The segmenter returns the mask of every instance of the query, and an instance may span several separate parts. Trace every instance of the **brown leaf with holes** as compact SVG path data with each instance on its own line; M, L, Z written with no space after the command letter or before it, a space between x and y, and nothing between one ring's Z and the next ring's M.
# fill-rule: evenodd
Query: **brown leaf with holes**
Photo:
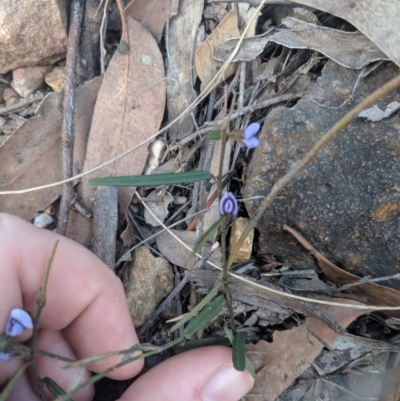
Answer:
M275 331L272 344L262 340L254 345L249 343L246 347L248 356L257 374L257 379L253 388L245 399L247 401L273 401L292 384L295 379L310 367L311 362L318 356L325 345L333 343L339 334L317 319L308 316L303 325L290 330L280 331ZM354 319L370 311L348 308L344 308L332 306L319 305L318 308L324 313L332 317L343 328L347 327ZM358 305L358 302L335 298L335 302Z
M113 158L143 142L155 133L159 128L163 117L165 105L165 87L163 59L157 44L149 32L127 14L127 32L113 56L103 79L95 109L88 144L84 170L87 171ZM127 175L141 175L148 156L148 145L144 145L121 159L84 178L79 189L78 197L87 209L92 210L95 189L88 184L88 178ZM68 226L68 236L83 244L91 240L92 232L91 222L77 214L72 213ZM119 188L118 192L119 202L123 209L127 209L134 193L135 188Z
M63 111L62 105L64 93L53 93L46 97L40 106L35 116L22 124L0 148L0 158L2 167L0 171L0 191L24 189L42 185L62 180L62 163L61 138ZM76 111L74 161L74 174L81 173L83 166L87 141L87 133L90 129L95 104L102 78L96 78L76 89ZM37 210L43 210L60 196L62 189L62 185L25 194L7 195L0 196L0 211L14 214L27 220L31 220Z
M227 40L233 38L237 38L241 36L238 27L238 16L236 10L231 10L214 30L195 51L195 63L196 71L201 81L201 91L213 80L223 63L214 59L213 56L218 47ZM237 63L231 63L227 69L224 75L221 79L227 79L236 72L237 67Z
M170 17L176 15L179 3L179 0L135 0L130 2L126 9L132 17L141 23L153 36L157 42L160 42L165 24L170 11Z

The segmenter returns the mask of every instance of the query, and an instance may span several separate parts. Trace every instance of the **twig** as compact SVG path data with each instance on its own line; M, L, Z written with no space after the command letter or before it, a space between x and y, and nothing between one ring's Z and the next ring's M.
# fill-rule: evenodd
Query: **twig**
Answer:
M46 96L42 93L40 93L31 98L25 99L15 104L8 106L4 107L0 107L0 115L6 115L13 112L17 111L31 104L41 100Z
M389 280L396 279L400 279L400 273L399 273L389 276L380 277L376 278L372 278L369 276L364 277L357 281L352 283L349 283L337 289L338 292L343 291L356 286L361 285L365 283L374 283Z
M68 179L73 176L73 156L75 132L75 78L76 64L81 26L83 15L83 3L79 0L73 0L71 7L71 18L68 45L66 67L66 80L64 96L64 106L62 132L63 172L63 178ZM68 219L72 201L74 197L73 181L64 183L61 199L59 220L57 230L58 234L65 235L67 228Z

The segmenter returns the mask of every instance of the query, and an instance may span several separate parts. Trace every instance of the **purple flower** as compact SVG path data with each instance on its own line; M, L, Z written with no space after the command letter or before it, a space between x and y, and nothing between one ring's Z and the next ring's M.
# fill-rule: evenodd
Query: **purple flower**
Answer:
M259 144L259 140L256 136L260 129L260 124L258 123L252 123L246 128L242 142L238 144L243 148L245 146L250 149L256 148Z
M220 204L220 211L221 215L229 214L233 215L237 214L238 210L238 205L236 199L232 193L228 192L226 192L221 199Z
M33 327L32 319L28 313L22 309L16 308L11 311L8 319L6 325L5 333L10 336L15 337L23 333L24 329L32 329Z
M11 359L12 357L12 355L8 353L2 352L0 352L0 361L7 361Z

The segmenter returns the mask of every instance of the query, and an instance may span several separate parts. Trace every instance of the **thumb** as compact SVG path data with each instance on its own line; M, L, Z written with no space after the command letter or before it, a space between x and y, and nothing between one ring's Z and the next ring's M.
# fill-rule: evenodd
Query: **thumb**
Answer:
M241 372L235 370L232 364L232 353L230 348L217 346L211 346L189 351L171 358L161 363L137 379L122 396L119 401L152 401L156 400L171 401L181 400L190 401L237 401L247 393L253 385L254 381L247 371Z

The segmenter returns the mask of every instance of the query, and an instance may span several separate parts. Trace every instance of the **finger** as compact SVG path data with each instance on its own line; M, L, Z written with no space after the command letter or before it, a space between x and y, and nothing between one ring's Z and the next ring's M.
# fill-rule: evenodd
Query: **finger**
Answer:
M40 319L40 327L56 331L65 329L65 335L79 358L83 358L110 351L128 348L137 343L138 339L132 324L121 283L114 273L93 254L78 244L68 239L45 230L39 229L17 217L0 213L0 279L0 293L4 301L0 302L0 327L4 327L11 308L23 308L33 313L36 309L36 297L41 284L48 259L55 242L60 240L50 273L47 290L47 302ZM138 373L144 363L140 360L112 373L111 377L118 379L128 378ZM102 370L119 362L122 357L115 357L98 363L90 368L96 371Z
M49 377L55 381L58 385L66 391L70 390L72 386L76 386L89 379L91 375L87 369L73 368L66 368L68 363L41 355L37 355L37 364L41 378ZM38 337L37 348L41 350L75 360L77 356L62 333L48 330L40 330ZM73 396L74 401L91 401L94 395L94 390L92 386L88 386L78 393ZM33 387L37 388L35 378L31 371L30 379ZM47 397L51 399L51 393L46 391Z
M171 358L161 363L136 380L123 395L119 401L152 401L156 400L171 401L181 400L190 401L237 401L250 390L254 382L248 372L239 372L234 369L231 362L232 354L228 347L207 347L186 352Z

